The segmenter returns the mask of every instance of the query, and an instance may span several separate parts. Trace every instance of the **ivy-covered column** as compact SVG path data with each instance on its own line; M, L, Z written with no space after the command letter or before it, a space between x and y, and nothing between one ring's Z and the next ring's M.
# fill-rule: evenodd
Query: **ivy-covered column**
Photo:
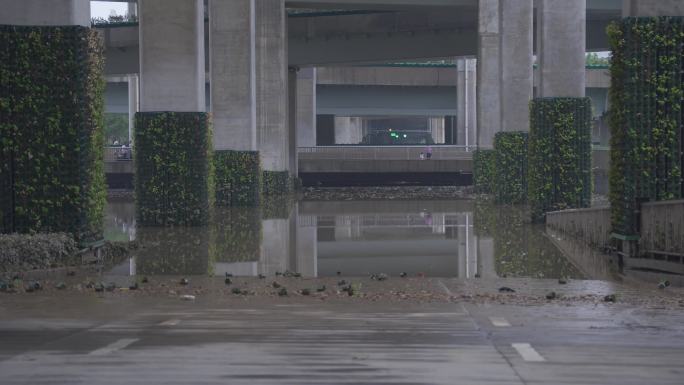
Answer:
M542 221L546 212L565 209L588 207L591 202L591 102L589 98L537 98L531 104L531 128L529 136L529 145L528 196L532 211L532 221Z
M492 193L494 188L496 175L495 152L494 150L480 149L473 153L473 178L475 190L479 193Z
M140 3L140 56L141 60L140 103L141 110L136 119L135 146L136 181L135 185L138 220L141 225L201 225L207 223L213 194L213 180L211 127L205 104L204 25L204 4L202 0L146 0Z
M682 198L684 191L684 180L681 175L684 164L684 114L682 102L684 95L684 81L681 74L684 64L684 17L660 17L656 18L628 18L609 27L609 33L612 49L610 102L611 106L611 147L610 196L613 232L619 237L627 240L636 238L639 232L637 215L639 202Z
M59 0L48 10L43 1L28 0L19 2L5 2L0 16L0 24L22 24L0 26L0 231L5 233L16 232L69 232L82 244L102 239L104 208L106 194L103 164L103 104L104 80L102 74L104 65L101 43L96 33L83 25L89 25L89 2L81 0Z
M209 35L211 70L211 99L214 136L216 183L216 206L254 206L260 203L261 177L260 157L257 148L256 111L255 52L255 0L209 0Z
M512 204L521 204L526 203L527 195L527 162L528 132L500 132L495 135L494 143L495 159L494 163L495 167L495 181L493 189L497 203Z

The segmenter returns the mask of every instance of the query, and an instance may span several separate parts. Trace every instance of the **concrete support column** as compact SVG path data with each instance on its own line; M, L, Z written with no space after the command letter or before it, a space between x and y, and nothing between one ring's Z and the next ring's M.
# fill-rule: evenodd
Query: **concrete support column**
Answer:
M316 100L316 93L317 73L314 67L300 69L297 75L297 147L316 147L316 111L317 107Z
M341 117L335 116L335 144L358 144L362 142L363 138L363 119L359 117Z
M457 101L458 105L457 112L457 131L456 144L467 146L472 145L476 142L477 122L477 61L473 59L460 59L457 63L458 72L457 87Z
M286 14L283 0L255 0L256 30L256 93L257 141L264 171L289 171L290 163L289 155L290 149L288 125L287 58L286 43Z
M586 80L585 60L586 50L586 0L539 0L537 7L537 49L539 81L537 92L537 97L584 97Z
M297 74L299 69L295 67L290 67L288 73L288 121L289 143L289 165L290 175L295 178L298 176L297 131L297 113L298 109L297 90Z
M205 96L204 12L204 2L200 0L139 0L140 38L140 111L145 112L169 111L180 112L202 112L206 111Z
M466 84L468 121L466 146L476 146L477 142L478 105L477 90L477 59L468 59L466 62Z
M623 0L623 17L635 16L642 17L673 16L684 16L684 3L680 0Z
M257 151L256 106L255 4L254 0L209 0L210 25L209 32L211 85L211 106L214 128L214 148L220 150Z
M501 66L501 130L506 131L529 131L530 120L529 115L529 103L533 96L533 0L502 0L500 4L501 29L500 38Z
M435 144L445 144L445 121L444 117L430 117L429 120L429 126L431 131L431 135L433 140Z
M139 79L137 74L129 74L128 77L128 103L129 123L128 140L131 144L134 136L135 115L139 110Z
M44 0L0 0L0 25L54 26L78 25L88 27L91 25L90 16L90 0L51 0L47 2Z
M477 80L477 137L475 144L484 149L493 148L494 135L501 130L501 69L500 28L500 0L479 0L479 38Z
M138 15L138 4L133 2L129 2L128 5L128 10L127 12L129 16L133 16L137 17Z

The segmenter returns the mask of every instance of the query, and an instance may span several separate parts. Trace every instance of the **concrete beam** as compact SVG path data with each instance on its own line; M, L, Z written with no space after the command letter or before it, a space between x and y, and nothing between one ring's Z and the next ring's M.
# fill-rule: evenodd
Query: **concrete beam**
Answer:
M392 67L383 66L373 67L321 67L317 69L317 83L324 85L352 85L361 86L365 85L374 86L440 86L455 87L457 84L457 71L453 68L440 68L436 67L424 68Z
M90 0L51 0L48 2L44 0L0 0L0 25L50 26L55 26L76 25L90 27L91 23L90 16Z
M145 112L165 111L186 112L202 112L206 110L205 95L205 69L204 4L203 0L144 0L139 4L140 30L140 111Z

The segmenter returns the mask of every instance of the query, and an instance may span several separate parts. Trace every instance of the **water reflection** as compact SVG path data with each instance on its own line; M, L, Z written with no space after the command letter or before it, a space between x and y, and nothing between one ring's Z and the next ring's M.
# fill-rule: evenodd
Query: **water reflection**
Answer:
M139 247L132 252L132 259L114 269L111 273L119 275L146 275L161 274L184 275L223 275L227 273L239 276L273 275L286 271L298 272L307 277L333 276L340 272L346 276L367 276L374 273L397 275L403 272L428 276L466 278L508 276L537 277L581 277L579 273L543 234L543 229L526 223L527 214L523 210L512 207L497 207L487 203L463 200L459 201L419 201L277 202L259 209L218 209L213 212L209 227L136 227L133 202L111 201L107 211L107 238L111 240L135 240Z

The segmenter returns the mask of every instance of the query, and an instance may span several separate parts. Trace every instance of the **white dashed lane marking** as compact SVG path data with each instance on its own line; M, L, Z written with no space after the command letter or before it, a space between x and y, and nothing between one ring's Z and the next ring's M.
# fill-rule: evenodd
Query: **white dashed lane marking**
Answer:
M170 320L169 320L159 323L159 326L174 326L179 324L180 322L180 320L176 319L172 319Z
M117 351L125 348L130 345L139 340L140 339L134 338L127 339L121 339L113 343L101 348L95 350L89 353L89 355L94 356L100 356L110 354Z
M512 346L520 355L525 361L532 362L543 362L547 360L542 356L528 343L513 343Z
M501 317L489 317L489 319L493 326L498 327L511 327L511 325L505 318Z

